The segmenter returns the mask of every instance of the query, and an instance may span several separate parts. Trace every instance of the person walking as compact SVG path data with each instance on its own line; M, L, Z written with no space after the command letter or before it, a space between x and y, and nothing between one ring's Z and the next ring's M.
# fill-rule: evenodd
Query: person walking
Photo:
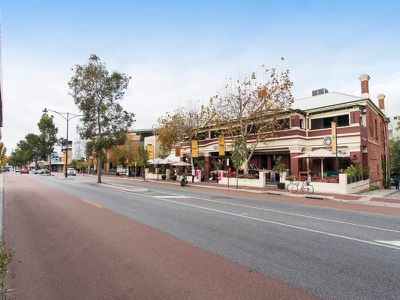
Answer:
M194 168L193 167L191 171L192 179L192 184L194 181L195 176L195 172L196 172Z

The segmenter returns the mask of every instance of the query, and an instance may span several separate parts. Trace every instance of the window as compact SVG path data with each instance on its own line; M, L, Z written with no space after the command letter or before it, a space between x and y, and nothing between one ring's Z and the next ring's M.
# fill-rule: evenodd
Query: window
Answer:
M331 128L331 122L334 121L336 122L338 127L349 126L349 116L347 113L346 115L342 115L333 117L320 118L311 120L311 129L326 129Z
M304 119L300 119L300 128L303 129L304 129Z

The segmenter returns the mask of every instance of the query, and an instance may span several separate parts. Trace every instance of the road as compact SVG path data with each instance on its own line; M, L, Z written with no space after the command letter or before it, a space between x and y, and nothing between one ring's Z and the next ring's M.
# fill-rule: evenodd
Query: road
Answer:
M10 174L5 177L5 197L4 238L17 254L12 268L17 277L11 281L16 296L35 295L36 299L99 298L127 299L142 298L212 298L216 299L285 298L305 298L313 296L330 299L400 299L400 218L395 216L313 206L277 200L276 196L258 195L144 182L104 178L105 184L97 185L94 177L78 176L66 179L56 176L47 176Z

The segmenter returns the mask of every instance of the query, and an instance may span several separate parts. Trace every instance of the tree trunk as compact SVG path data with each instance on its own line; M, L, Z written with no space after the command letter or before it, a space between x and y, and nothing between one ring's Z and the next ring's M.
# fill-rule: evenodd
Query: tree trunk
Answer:
M100 155L98 159L97 171L97 175L98 179L97 178L97 183L101 183L101 167L102 159Z
M245 160L242 166L243 166L244 174L244 175L248 175L249 173L249 164L250 158L249 158Z

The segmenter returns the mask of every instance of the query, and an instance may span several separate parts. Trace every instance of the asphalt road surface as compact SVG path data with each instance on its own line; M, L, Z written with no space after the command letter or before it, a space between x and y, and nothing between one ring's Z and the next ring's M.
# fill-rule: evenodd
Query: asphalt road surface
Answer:
M105 184L97 185L94 177L78 176L66 179L56 176L9 174L5 178L4 239L17 254L12 266L15 277L9 283L14 290L12 295L19 299L84 299L191 298L206 299L305 298L313 296L330 299L400 299L400 217L344 210L279 201L277 196L257 195L127 180L104 178Z

